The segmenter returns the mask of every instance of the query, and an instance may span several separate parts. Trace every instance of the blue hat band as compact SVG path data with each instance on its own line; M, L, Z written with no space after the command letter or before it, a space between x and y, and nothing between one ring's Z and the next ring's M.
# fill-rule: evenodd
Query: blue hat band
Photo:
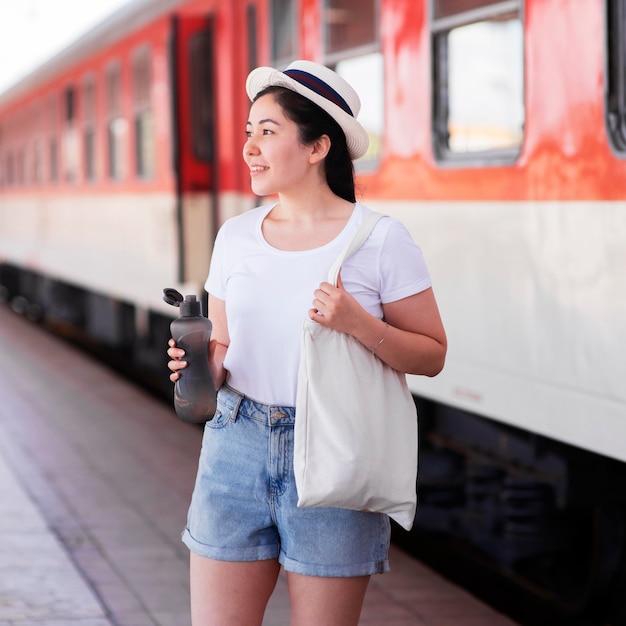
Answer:
M286 69L283 73L314 92L328 100L339 107L351 116L354 117L352 110L344 99L331 87L326 83L315 76L301 70L291 69Z

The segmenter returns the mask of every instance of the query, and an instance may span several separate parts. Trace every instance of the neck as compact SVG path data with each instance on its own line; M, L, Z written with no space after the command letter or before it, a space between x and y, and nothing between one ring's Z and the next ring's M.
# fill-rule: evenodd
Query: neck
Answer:
M292 196L288 194L278 194L278 204L272 212L274 219L284 219L305 222L312 222L325 219L343 218L352 212L353 204L337 196L328 189L328 193L322 194L318 192L314 194L300 194Z

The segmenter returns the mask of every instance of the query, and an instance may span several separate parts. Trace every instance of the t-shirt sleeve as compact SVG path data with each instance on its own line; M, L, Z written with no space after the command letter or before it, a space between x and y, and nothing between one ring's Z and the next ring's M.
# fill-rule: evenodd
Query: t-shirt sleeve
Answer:
M222 300L226 299L226 273L225 269L227 261L225 255L227 248L225 243L227 227L227 222L219 230L214 243L210 264L208 276L205 285L205 290L212 295Z
M390 303L421 292L429 288L432 284L430 276L420 248L413 240L409 232L401 222L394 219L390 224L380 254L381 285L380 292L382 303Z

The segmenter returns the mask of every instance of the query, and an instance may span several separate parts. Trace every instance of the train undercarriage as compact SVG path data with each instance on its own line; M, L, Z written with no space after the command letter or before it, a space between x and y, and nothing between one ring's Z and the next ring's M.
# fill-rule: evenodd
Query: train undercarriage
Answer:
M519 590L520 620L534 618L533 626L539 626L536 615L546 615L545 624L597 624L617 626L626 623L626 464L459 410L418 399L421 438L418 484L418 509L414 528L409 534L399 530L394 535L408 549L423 555L422 545L433 540L448 556L433 559L445 568L445 560L460 552L467 560L506 579L510 588Z

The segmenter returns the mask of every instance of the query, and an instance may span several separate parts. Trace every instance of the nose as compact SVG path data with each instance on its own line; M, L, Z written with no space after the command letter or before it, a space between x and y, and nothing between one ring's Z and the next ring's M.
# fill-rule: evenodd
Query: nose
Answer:
M258 151L258 146L253 136L248 136L244 144L244 148L243 149L244 155L258 154L259 150Z

